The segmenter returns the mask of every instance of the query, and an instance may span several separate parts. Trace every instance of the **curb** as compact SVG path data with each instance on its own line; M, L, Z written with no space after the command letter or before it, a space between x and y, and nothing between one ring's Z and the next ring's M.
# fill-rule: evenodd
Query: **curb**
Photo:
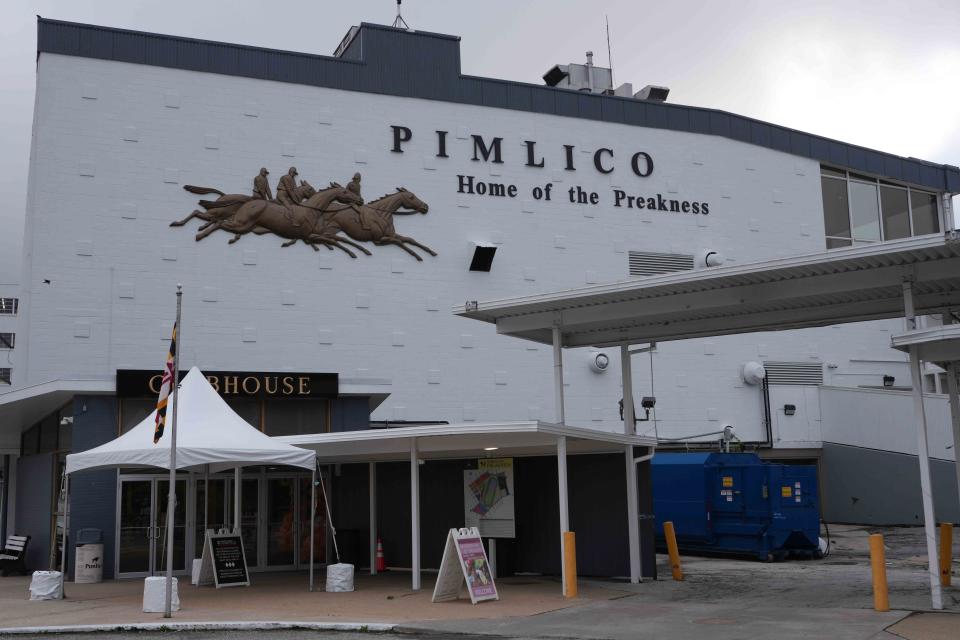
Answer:
M246 631L288 630L336 631L351 632L373 632L380 633L394 631L398 625L391 623L336 622L235 621L221 622L159 622L53 626L0 628L0 637L9 635L80 633L100 633L142 631L212 631L223 630Z

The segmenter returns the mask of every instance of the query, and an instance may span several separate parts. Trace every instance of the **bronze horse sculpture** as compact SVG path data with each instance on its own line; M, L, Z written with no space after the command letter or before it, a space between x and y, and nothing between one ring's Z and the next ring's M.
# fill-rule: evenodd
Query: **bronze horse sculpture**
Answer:
M219 221L225 220L237 212L242 205L257 198L243 194L225 194L216 188L208 187L199 187L191 185L184 185L184 190L198 195L219 194L219 198L215 201L207 200L200 200L199 204L203 207L204 211L196 209L183 219L170 223L171 227L182 226L195 217L206 221L198 230L202 231ZM295 191L295 197L302 201L313 196L316 192L308 182L302 181Z
M363 248L346 238L335 238L323 233L325 226L323 211L335 200L341 203L359 205L364 201L359 195L336 183L331 183L331 187L317 192L304 203L288 207L273 201L253 199L244 204L229 218L216 222L213 226L198 233L198 241L220 228L235 234L229 242L234 244L243 235L252 231L258 234L272 233L288 240L281 246L286 247L302 240L317 251L316 243L327 245L331 249L336 247L355 257L354 253L342 245L349 245L365 252Z
M330 206L322 213L323 229L319 235L315 234L309 236L309 240L316 241L326 238L341 242L348 241L338 233L344 233L355 241L370 241L379 246L390 244L396 245L420 261L423 259L406 245L413 245L436 257L436 252L412 238L398 234L394 228L393 215L427 214L429 207L412 192L399 186L396 192L359 206Z

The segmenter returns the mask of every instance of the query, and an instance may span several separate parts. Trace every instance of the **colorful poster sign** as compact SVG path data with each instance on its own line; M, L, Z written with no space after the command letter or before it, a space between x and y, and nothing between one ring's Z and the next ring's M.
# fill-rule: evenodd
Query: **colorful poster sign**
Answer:
M495 538L515 538L514 485L513 458L478 459L478 468L464 471L465 527L477 527L482 537Z
M472 604L487 600L498 600L499 596L479 530L474 528L453 529L449 531L432 599L433 603L458 599L463 583L466 583Z

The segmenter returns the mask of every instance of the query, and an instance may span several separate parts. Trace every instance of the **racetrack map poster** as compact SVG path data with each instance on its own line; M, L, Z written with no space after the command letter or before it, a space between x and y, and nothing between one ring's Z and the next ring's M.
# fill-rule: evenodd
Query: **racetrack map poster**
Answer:
M513 458L508 458L478 459L478 469L464 470L465 527L477 527L482 537L495 538L515 538L514 487Z

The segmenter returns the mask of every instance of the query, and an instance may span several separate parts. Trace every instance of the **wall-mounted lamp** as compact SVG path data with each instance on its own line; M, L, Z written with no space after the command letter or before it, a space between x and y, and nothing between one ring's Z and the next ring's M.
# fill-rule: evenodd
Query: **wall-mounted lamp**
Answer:
M783 408L784 410L784 415L791 416L795 415L796 411L796 405L792 404L785 404Z
M895 381L895 377L890 375L883 375L883 387L890 388L894 386Z
M493 451L498 450L498 447L494 446L490 446L492 447L484 447L484 451Z

